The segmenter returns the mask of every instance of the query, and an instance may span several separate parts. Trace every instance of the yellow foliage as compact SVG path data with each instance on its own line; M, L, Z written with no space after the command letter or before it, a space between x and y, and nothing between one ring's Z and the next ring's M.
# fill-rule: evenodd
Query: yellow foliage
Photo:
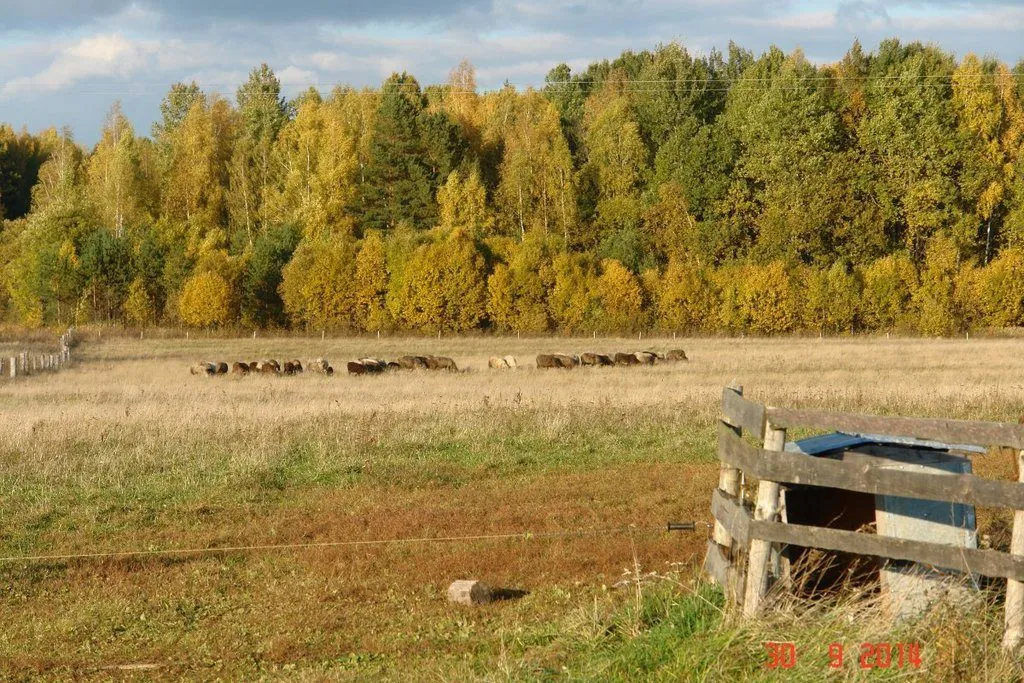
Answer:
M355 315L358 326L365 331L378 331L389 327L391 320L390 313L386 305L386 296L388 288L388 279L384 243L378 233L372 231L364 239L356 257L355 268Z
M807 268L803 270L803 324L805 328L829 333L852 332L860 313L861 291L860 283L855 273L848 273L845 263L836 262L828 271Z
M920 285L914 293L913 298L917 316L918 331L923 334L945 336L962 328L962 322L956 314L956 287L955 280L959 266L959 253L953 240L944 236L936 236L929 241L924 266L921 275Z
M683 331L691 331L716 328L714 314L717 302L714 287L705 272L673 257L669 263L663 276L657 298L658 326L662 330Z
M355 250L352 242L344 238L326 237L321 239L303 240L282 272L282 281L279 289L286 311L293 321L313 329L346 329L353 326L355 307L354 283L355 273Z
M231 318L232 291L228 282L218 273L207 271L195 274L185 282L178 304L180 317L185 324L195 327L211 327L227 324Z
M140 326L144 326L152 322L156 316L153 302L147 291L145 284L139 277L131 282L124 304L125 314L128 320Z
M400 301L401 318L408 328L428 332L443 330L460 332L470 330L478 326L485 316L487 300L486 277L486 264L474 241L462 232L456 231L444 241L424 245L417 249L406 266L401 286Z
M755 333L770 335L792 331L797 323L796 303L789 274L781 262L776 261L765 265L751 265L746 267L739 294L739 311L746 328Z
M447 230L463 230L477 238L485 237L493 231L494 219L487 202L486 189L475 167L470 174L466 175L457 170L450 173L444 185L438 189L437 198L441 227Z
M862 303L862 313L865 325L870 329L881 330L889 330L907 325L913 294L917 286L917 273L908 256L903 253L889 255L875 261L862 271L863 286Z
M602 273L597 280L596 291L600 308L599 325L603 330L613 332L631 332L641 328L643 321L643 301L642 292L637 278L627 269L614 259L606 259L602 264Z
M999 328L1024 325L1024 251L1020 248L1010 248L1002 251L999 257L984 268L977 271L977 281L973 291L973 302L978 312L978 319L983 325Z
M580 256L564 252L555 257L552 264L552 286L548 299L548 313L558 329L565 333L578 333L590 329L595 313L596 304L594 292L596 288L595 277L591 269Z

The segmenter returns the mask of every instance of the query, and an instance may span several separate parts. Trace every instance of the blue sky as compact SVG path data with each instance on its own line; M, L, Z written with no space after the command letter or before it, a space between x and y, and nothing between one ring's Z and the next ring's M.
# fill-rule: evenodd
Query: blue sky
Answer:
M443 81L452 67L466 57L477 67L479 87L489 90L507 81L519 86L537 85L551 67L563 61L577 70L591 61L676 40L699 54L734 41L758 52L774 44L788 51L799 47L815 62L838 60L856 37L869 49L886 37L935 42L959 56L971 51L1015 63L1024 56L1024 3L1017 0L917 0L886 2L866 0L381 0L370 2L339 0L0 0L0 121L32 130L70 124L80 142L94 143L107 110L118 99L141 133L148 133L168 85L179 80L196 80L203 88L231 95L252 67L265 60L275 69L290 95L312 85L326 91L335 84L376 85L394 70L408 70L424 83Z

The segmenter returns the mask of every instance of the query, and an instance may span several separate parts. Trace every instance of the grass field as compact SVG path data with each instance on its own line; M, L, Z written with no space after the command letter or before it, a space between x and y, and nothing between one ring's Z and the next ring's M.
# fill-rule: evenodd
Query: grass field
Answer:
M510 538L167 556L0 562L0 678L394 678L429 680L525 678L711 680L778 676L765 671L763 640L794 640L808 653L791 675L813 681L825 674L827 638L922 641L924 672L934 679L1018 677L1022 672L997 652L1002 613L986 604L967 614L938 612L892 631L863 604L817 608L789 605L746 625L723 611L719 591L695 580L707 533L669 535L660 530L667 520L709 521L708 498L717 479L713 429L723 384L741 383L749 396L777 405L1013 421L1024 411L1024 340L807 339L673 340L460 339L100 340L86 336L69 371L0 384L0 556L15 556L456 536L534 533ZM195 361L328 357L337 367L358 356L393 357L409 352L452 356L465 373L399 373L373 377L192 377L187 368ZM685 348L691 362L635 368L534 371L535 353ZM470 609L447 605L444 589L459 577L530 591L524 599ZM531 367L513 371L487 370L488 356L514 354ZM994 458L976 462L976 471L998 477L1013 476L1007 460ZM852 661L839 677L907 676L907 671L861 672ZM655 574L639 587L613 588L628 573ZM982 514L983 532L1005 528L1005 519Z

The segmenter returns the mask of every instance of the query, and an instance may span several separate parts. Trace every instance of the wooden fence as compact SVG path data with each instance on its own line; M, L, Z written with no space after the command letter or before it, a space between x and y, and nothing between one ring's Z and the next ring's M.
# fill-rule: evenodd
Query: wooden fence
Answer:
M12 356L0 357L0 377L12 379L19 377L48 372L58 371L70 365L72 358L72 348L74 341L74 330L72 327L60 337L58 352L42 354L24 351Z
M767 407L743 398L742 388L726 388L723 395L723 418L718 427L718 454L721 464L719 487L713 494L714 535L709 544L704 569L725 588L727 594L748 616L758 612L767 590L770 556L773 543L907 561L1006 579L1004 648L1017 649L1024 637L1024 427L1014 424L937 419L904 418ZM1014 514L1010 552L981 550L823 527L779 522L781 484L817 486L856 492L1012 509ZM952 444L1008 447L1017 451L1019 482L990 481L970 474L939 474L883 469L870 455L859 453L841 461L784 451L787 429L796 427L932 440ZM741 475L758 480L756 499L753 509L740 495ZM760 448L743 439L744 433L763 444Z

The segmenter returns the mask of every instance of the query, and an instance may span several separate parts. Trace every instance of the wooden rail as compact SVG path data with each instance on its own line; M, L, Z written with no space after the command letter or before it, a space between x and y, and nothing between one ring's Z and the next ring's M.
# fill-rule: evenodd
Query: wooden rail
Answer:
M1006 620L1003 646L1016 650L1024 640L1024 426L1006 423L891 417L766 407L743 397L742 388L726 388L723 394L723 416L718 431L718 450L722 471L718 490L712 495L711 508L716 521L714 541L709 542L705 571L727 589L727 594L749 614L757 613L766 594L771 549L773 545L789 545L921 563L942 568L1007 579ZM830 528L779 522L779 495L783 484L807 485L871 494L1014 509L1013 538L1009 554ZM815 457L784 450L787 429L797 427L929 440L952 444L1008 447L1019 450L1020 482L993 481L970 474L932 474L881 467L878 462L888 449L880 448ZM753 508L744 501L738 484L745 476L758 480L757 500ZM762 442L763 448L749 443L749 439Z

